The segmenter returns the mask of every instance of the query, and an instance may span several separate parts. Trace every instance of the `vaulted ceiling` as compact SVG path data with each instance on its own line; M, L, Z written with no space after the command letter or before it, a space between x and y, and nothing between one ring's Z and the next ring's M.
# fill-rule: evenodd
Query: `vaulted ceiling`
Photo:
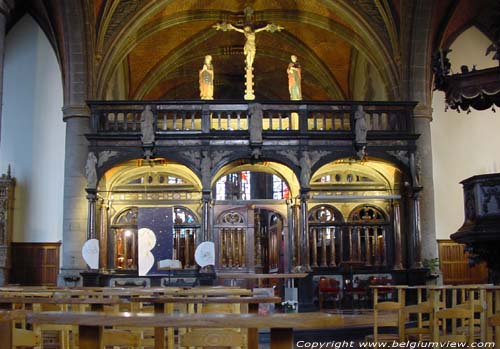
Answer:
M271 22L284 27L282 32L258 32L257 37L257 51L254 67L256 98L266 100L289 100L286 68L292 54L297 56L303 70L302 90L304 99L318 100L359 99L404 99L405 64L409 64L408 49L413 25L418 22L412 17L418 1L389 0L106 0L72 0L81 7L84 17L85 47L88 53L88 97L94 99L199 99L198 74L206 54L212 55L215 72L215 99L242 99L244 94L244 35L234 31L219 32L212 26L223 21L241 25L250 19L255 29ZM429 45L434 49L449 45L459 33L471 25L476 25L494 40L498 26L494 10L499 8L496 0L441 0L423 2L432 6L432 25ZM54 45L62 66L63 76L70 68L71 55L66 52L74 44L66 29L72 22L65 8L67 0L17 0L8 27L26 10L36 18ZM253 15L245 17L245 9L252 9Z

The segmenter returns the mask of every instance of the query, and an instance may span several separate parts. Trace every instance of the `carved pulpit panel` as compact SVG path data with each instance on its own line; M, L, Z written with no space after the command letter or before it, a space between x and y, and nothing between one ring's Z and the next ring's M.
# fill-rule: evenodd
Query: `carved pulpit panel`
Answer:
M8 283L8 277L11 264L11 255L10 251L11 247L12 232L13 210L15 180L10 176L10 166L6 175L4 173L0 178L0 287Z

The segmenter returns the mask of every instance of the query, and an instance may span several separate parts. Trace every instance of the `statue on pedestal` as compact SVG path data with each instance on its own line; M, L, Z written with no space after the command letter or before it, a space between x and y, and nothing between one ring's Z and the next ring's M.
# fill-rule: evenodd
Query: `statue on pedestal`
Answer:
M367 128L365 116L365 113L362 106L358 105L356 110L354 114L355 124L355 142L359 144L366 144Z
M151 109L151 105L146 105L145 110L141 114L141 134L142 132L141 140L143 144L150 144L154 143L155 139L154 122L154 115Z
M291 100L302 100L301 87L301 67L295 55L291 55L291 61L288 65L287 70L288 78L288 82L290 97Z
M362 106L358 105L356 110L354 114L355 124L355 147L357 152L357 156L360 160L364 159L366 155L367 141L367 127L365 113Z
M200 98L203 100L214 100L214 72L212 62L212 55L206 55L204 61L203 67L199 72L199 78Z

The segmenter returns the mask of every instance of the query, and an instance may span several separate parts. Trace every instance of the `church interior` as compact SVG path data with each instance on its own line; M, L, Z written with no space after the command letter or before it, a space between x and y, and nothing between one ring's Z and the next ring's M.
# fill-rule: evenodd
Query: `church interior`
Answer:
M354 348L365 342L409 341L421 345L430 342L500 343L500 190L499 121L500 93L500 4L494 0L244 0L0 0L0 336L7 338L5 348L152 348L203 347L274 348L313 347L315 342Z

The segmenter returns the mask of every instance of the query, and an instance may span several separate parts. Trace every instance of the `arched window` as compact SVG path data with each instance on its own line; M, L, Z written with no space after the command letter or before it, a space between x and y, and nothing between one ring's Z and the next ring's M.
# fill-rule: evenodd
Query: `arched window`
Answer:
M290 198L290 193L288 185L280 176L263 172L242 171L228 174L222 177L216 182L214 196L218 200L239 200L268 199L281 200Z

